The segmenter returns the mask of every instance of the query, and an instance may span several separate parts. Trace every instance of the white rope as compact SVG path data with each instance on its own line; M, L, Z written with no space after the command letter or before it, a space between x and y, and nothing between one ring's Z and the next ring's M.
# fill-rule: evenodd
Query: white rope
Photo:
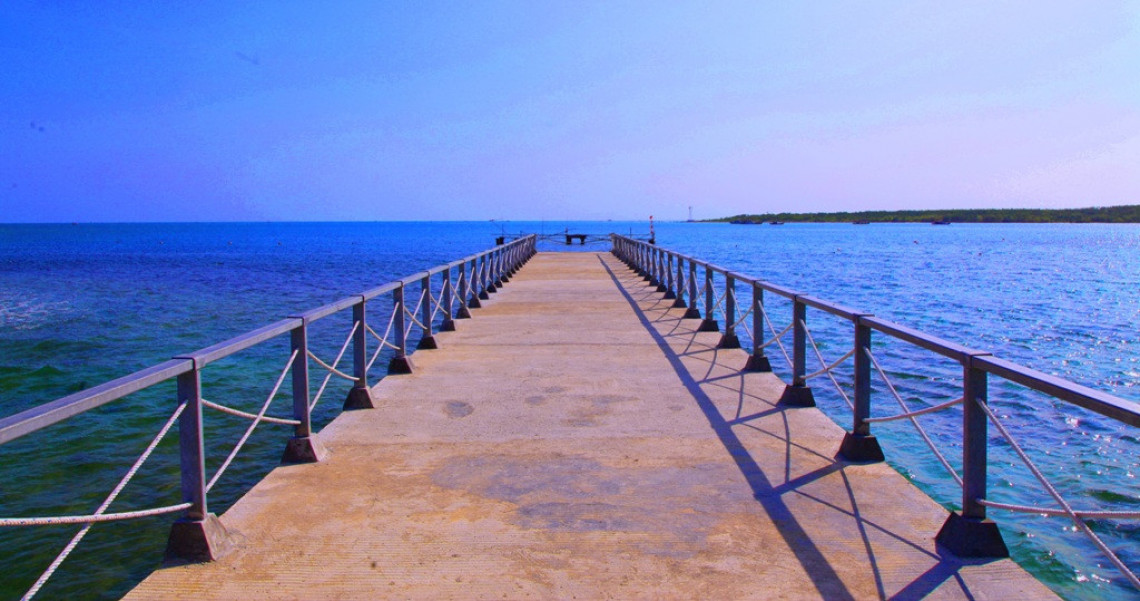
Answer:
M1001 503L983 499L976 499L979 504L992 508L1024 513L1030 513L1053 517L1067 517L1070 515L1062 510L1049 508ZM1135 519L1140 518L1140 511L1107 511L1085 510L1073 510L1073 514L1082 519Z
M807 339L819 362L825 369L823 370L831 381L840 395L848 406L854 411L854 406L852 402L830 371L826 369L827 363L824 359L813 337L804 320L800 320L799 322L805 333Z
M772 333L774 337L768 342L758 348L764 348L773 342L777 344L786 361L788 366L793 366L793 362L780 338L793 328L794 322L788 325L784 330L777 334L763 304L760 307L764 322Z
M248 419L257 420L258 416L254 414L245 412L204 399L200 399L203 406L231 415ZM291 425L295 426L301 423L299 420L280 418L269 416L264 416L259 419L266 422L284 425Z
M954 479L961 488L963 484L962 478L936 447L925 431L914 417L910 416L908 418L932 452L947 471ZM865 354L869 357L880 376L890 392L894 397L904 412L908 412L909 408L901 397L869 348L865 348Z
M737 318L731 327L736 327L743 323L753 312L755 308L755 303L749 303L749 307L747 311L746 311ZM735 292L733 292L734 301L736 298Z
M1075 525L1079 527L1136 589L1140 590L1140 580L1107 546L1074 511L1071 507L1039 470L1000 422L989 406L985 403L975 398L976 404L984 411L991 422L1046 490L1061 507L1063 513L1071 519Z
M759 349L763 349L773 344L780 343L780 339L788 333L792 329L794 324L790 324L778 333L773 332L774 336L766 342L757 347Z
M357 377L343 373L336 368L351 342L359 324L355 322L332 365L327 364L318 357L310 350L306 349L306 354L317 363L328 371L318 391L310 403L310 413L315 407L322 396L332 376L336 375L348 380L355 382Z
M416 317L423 305L424 299L424 294L421 293L418 298L418 302L413 310L409 311L404 304L404 311L406 315L410 320L413 323L421 328L421 330L426 330L426 328Z
M268 408L276 395L286 376L298 358L299 349L294 349L289 360L280 374L272 390L257 415L221 466L217 470L205 488L209 492L234 459L256 427L263 419Z
M914 411L885 417L869 417L863 420L868 423L874 423L894 421L906 418L914 417L943 410L956 405L963 403L964 398L959 398L954 400L942 403L937 405Z
M442 309L442 299L443 295L441 289L441 294L437 297L430 294L430 289L429 291L429 297L431 300L432 305L428 305L434 307L431 313L430 319L433 323L436 318Z
M164 437L188 405L183 401L176 409L143 452L95 512L92 516L99 516L103 515ZM33 598L47 582L90 530L95 522L87 522L72 538L21 599L27 601Z
M142 510L123 512L73 516L14 518L0 518L0 527L15 527L53 525L88 524L127 520L173 513L190 508L194 504L188 502L179 504Z
M848 359L854 355L855 351L856 350L852 349L830 364L821 369L804 376L805 381L834 370Z

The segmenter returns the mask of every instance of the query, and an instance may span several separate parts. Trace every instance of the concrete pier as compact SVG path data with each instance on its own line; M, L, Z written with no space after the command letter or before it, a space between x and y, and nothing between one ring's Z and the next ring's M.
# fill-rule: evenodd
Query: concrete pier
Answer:
M948 513L885 464L853 465L833 459L845 432L816 409L777 405L785 384L770 373L740 371L749 357L743 350L717 348L720 333L696 331L702 325L609 253L540 253L454 331L435 335L440 348L415 353L415 373L384 378L372 391L377 408L343 413L320 433L329 455L319 463L278 467L220 518L234 536L234 550L216 562L159 569L128 595L126 599L668 599L1048 599L1056 596L1011 561L961 561L933 543Z

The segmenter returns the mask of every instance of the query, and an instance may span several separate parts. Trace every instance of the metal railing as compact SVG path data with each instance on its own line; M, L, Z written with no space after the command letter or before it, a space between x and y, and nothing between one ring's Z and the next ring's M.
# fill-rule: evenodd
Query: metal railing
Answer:
M1090 527L1086 519L1140 519L1140 512L1075 510L1025 452L989 406L988 389L990 376L1011 382L1134 427L1140 426L1140 405L994 356L873 316L634 239L612 235L613 253L674 301L673 308L688 308L683 318L703 319L697 331L721 331L715 317L721 313L726 323L718 348L739 348L738 329L751 339L751 352L744 371L772 371L764 350L775 344L791 368L791 383L787 385L779 402L793 406L815 406L815 399L807 381L826 374L852 412L852 423L841 444L839 454L853 462L883 461L883 452L870 427L875 423L908 419L941 464L962 489L961 512L952 512L937 536L937 541L959 556L1004 558L1009 552L994 523L987 518L987 508L1069 518L1135 588L1140 589L1140 579ZM933 352L960 364L962 371L960 398L911 411L872 351L872 332ZM1057 506L1051 507L1015 505L987 500L987 455L991 423ZM915 418L960 405L964 409L959 441L962 448L961 474L955 469ZM809 307L848 322L853 331L852 349L828 362L807 325ZM872 376L875 372L902 412L887 417L871 417ZM792 307L790 324L778 331L764 305L765 292L790 300ZM851 358L855 363L850 396L831 372ZM737 308L736 285L751 287L753 300L743 313ZM820 369L807 373L808 348ZM782 339L792 331L791 353ZM704 270L703 286L697 276Z
M0 445L173 379L177 381L177 396L171 413L149 445L93 513L87 515L0 517L0 528L72 524L83 525L22 598L33 598L96 523L179 513L184 514L172 527L167 553L173 558L195 561L213 560L224 542L208 506L209 494L261 422L293 426L282 461L287 464L320 461L324 450L312 426L312 414L333 376L353 382L344 406L346 410L373 407L368 373L383 351L390 351L388 374L411 373L409 337L419 331L419 349L438 348L434 336L438 320L440 331L455 330L454 320L472 317L469 308L475 308L535 254L535 235L529 235L461 259L287 318L220 343L4 418L0 420ZM209 364L287 334L290 338L290 352L272 388L256 415L202 398L202 378ZM176 423L178 427L182 502L149 509L109 512L112 504ZM213 475L207 479L203 408L250 420L250 424ZM309 349L308 336L311 323L350 309L353 323L333 361L325 361ZM370 302L389 294L393 303L382 335L367 320ZM288 377L291 384L292 414L289 418L269 416L268 411ZM315 395L310 397L310 360L326 372ZM352 373L338 367L351 346ZM376 349L369 357L369 338L376 342Z

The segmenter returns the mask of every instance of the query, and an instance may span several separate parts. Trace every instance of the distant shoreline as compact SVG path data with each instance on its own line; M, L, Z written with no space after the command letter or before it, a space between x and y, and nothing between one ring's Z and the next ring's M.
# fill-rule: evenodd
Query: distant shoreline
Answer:
M879 223L1105 223L1140 223L1140 205L1123 205L1111 207L1095 207L1075 209L962 209L940 210L873 211L818 213L781 213L743 214L708 220L702 222L756 223L793 222L854 223L858 222Z

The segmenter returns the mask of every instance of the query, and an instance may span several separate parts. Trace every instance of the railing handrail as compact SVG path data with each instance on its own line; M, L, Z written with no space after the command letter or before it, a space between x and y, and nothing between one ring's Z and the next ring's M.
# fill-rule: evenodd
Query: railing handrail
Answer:
M190 353L181 354L161 363L0 419L0 444L6 443L74 416L99 407L154 385L171 379L286 333L300 326L303 321L310 322L350 308L357 304L391 291L403 284L412 283L430 274L440 273L447 268L525 243L533 238L532 234L469 256L463 261L454 262L387 283L358 294L300 313Z
M970 348L882 318L877 317L819 298L798 293L781 286L701 261L684 254L662 249L616 233L615 238L634 244L662 250L667 254L705 267L722 274L730 273L738 282L757 285L762 289L862 324L887 335L916 345L959 362L965 367L971 366L1113 419L1129 425L1140 427L1140 403L1089 388L995 356L992 352Z

